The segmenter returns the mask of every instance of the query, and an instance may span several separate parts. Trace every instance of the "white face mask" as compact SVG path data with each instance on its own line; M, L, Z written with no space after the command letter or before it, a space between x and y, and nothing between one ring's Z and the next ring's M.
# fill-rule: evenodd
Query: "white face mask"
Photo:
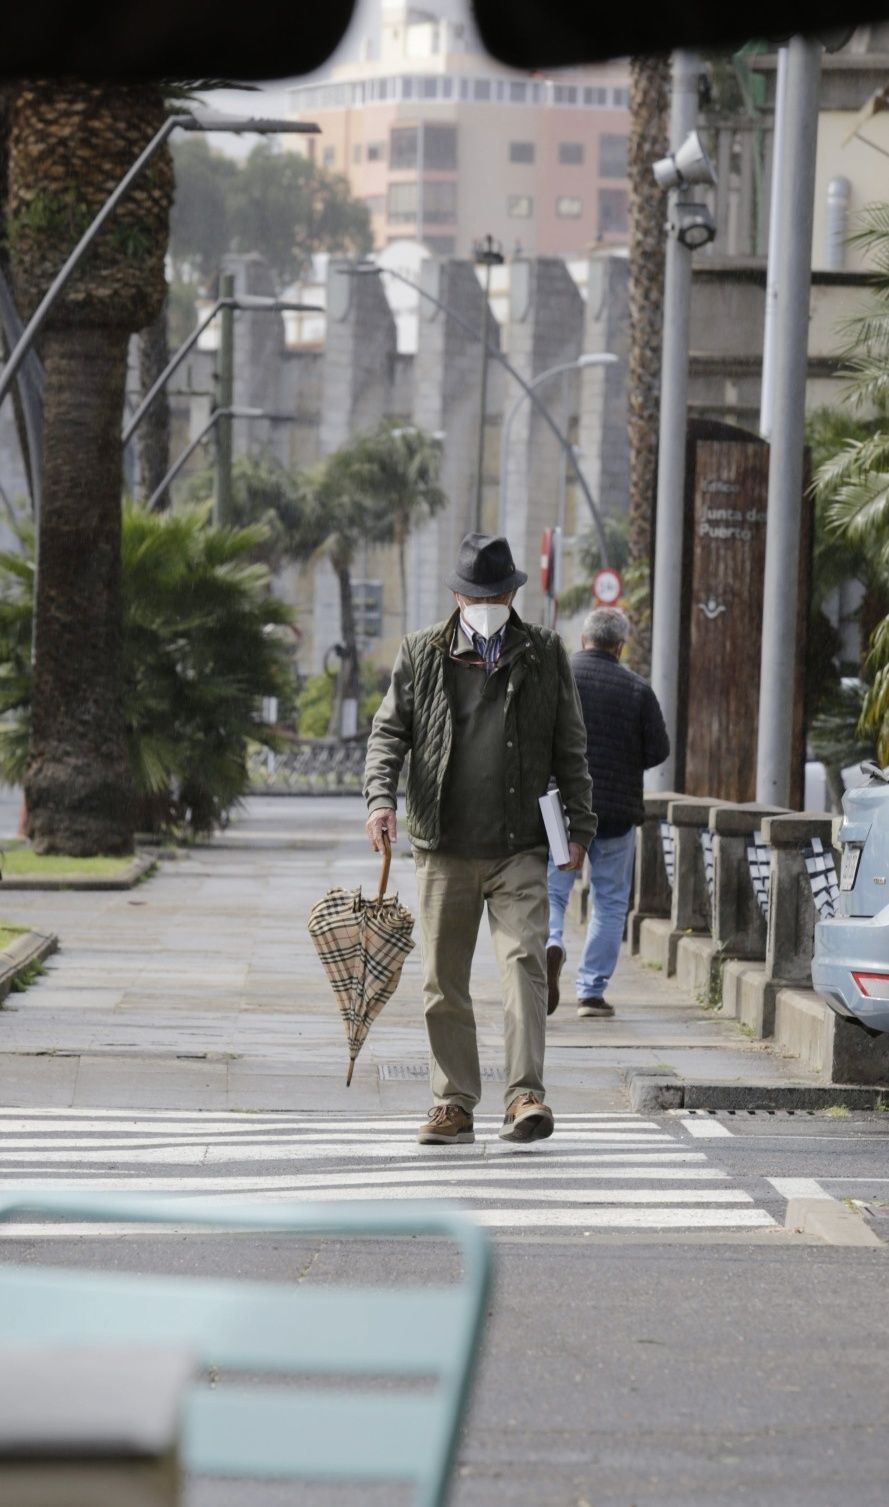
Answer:
M510 608L507 604L489 603L478 601L461 606L461 615L465 623L477 634L486 639L497 633L509 620Z

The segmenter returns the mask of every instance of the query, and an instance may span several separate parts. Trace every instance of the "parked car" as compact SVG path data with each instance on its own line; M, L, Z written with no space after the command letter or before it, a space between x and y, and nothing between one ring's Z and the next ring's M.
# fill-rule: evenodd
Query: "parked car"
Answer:
M843 802L843 817L839 830L842 852L837 915L816 924L812 976L814 985L837 1014L856 1020L874 1032L889 1032L889 769L883 770L873 763L860 766L868 781L859 787L847 789Z

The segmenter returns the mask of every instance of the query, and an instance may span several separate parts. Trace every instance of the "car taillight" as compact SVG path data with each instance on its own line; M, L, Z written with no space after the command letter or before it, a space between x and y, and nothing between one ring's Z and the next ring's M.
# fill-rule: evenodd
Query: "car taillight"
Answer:
M857 972L853 971L852 976L857 987L864 997L879 999L889 999L889 973L875 972Z

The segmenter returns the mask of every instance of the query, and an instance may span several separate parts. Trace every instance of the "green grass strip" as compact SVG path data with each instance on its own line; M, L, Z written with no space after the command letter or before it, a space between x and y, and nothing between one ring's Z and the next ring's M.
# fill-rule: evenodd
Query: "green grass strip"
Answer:
M27 848L5 850L0 857L3 877L71 877L80 876L109 877L118 875L132 863L132 857L109 857L103 856L79 858L62 855L39 855Z

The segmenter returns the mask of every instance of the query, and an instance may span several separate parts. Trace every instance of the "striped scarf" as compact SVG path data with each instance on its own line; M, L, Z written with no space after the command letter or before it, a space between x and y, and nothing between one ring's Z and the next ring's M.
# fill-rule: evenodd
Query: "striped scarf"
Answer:
M477 633L461 617L461 623L463 630L471 641L479 659L483 661L485 667L486 675L490 675L496 666L502 651L505 632L505 627L500 629L494 634L486 639Z

